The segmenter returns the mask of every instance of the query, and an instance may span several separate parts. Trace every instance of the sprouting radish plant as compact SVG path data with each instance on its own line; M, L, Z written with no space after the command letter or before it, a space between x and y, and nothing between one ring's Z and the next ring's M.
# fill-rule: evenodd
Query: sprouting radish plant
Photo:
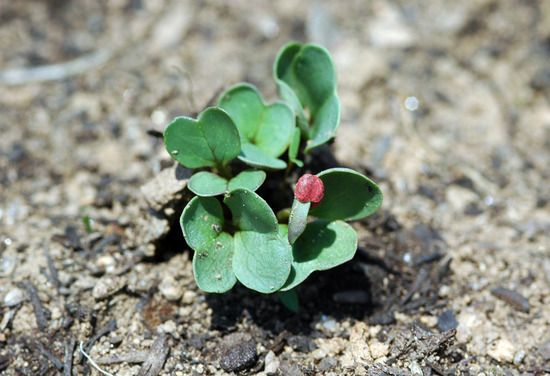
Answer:
M216 106L207 108L195 118L177 117L164 130L165 145L172 158L187 168L197 169L188 182L188 189L196 195L184 208L180 221L186 243L194 250L193 265L195 279L199 288L209 293L225 293L238 282L255 291L266 294L279 292L285 306L296 309L296 297L292 291L312 273L332 268L353 258L357 247L357 233L346 221L358 220L373 214L382 204L382 193L375 183L360 173L346 168L332 168L313 175L300 172L307 169L302 160L314 149L330 141L334 136L340 120L340 102L337 95L334 66L327 50L314 44L290 43L282 48L275 61L273 71L281 101L268 104L254 86L242 83L231 87L220 96ZM270 176L281 179L278 170L284 170L292 176L302 175L295 185L293 202L288 202L289 210L281 210L277 216L266 199L255 193Z

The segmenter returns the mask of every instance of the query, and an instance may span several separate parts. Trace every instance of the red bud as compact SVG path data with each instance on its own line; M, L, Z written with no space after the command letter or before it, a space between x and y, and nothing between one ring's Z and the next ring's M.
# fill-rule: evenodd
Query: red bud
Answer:
M315 175L308 174L304 174L298 181L296 185L295 192L295 196L297 200L303 203L311 202L315 204L320 202L323 198L324 194L324 185L321 179Z

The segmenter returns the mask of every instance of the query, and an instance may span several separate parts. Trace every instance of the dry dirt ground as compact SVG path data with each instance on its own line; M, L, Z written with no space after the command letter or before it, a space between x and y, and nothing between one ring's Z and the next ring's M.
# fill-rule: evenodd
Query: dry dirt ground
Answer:
M0 373L7 375L99 375L82 353L88 354L103 371L118 375L210 375L214 374L361 375L550 374L550 2L544 0L394 1L255 1L39 0L33 1L0 1ZM270 98L276 98L270 66L278 49L290 39L323 43L334 56L343 108L342 122L332 150L339 163L366 172L380 183L386 197L380 214L354 225L361 234L357 258L341 267L312 277L299 290L303 307L299 314L288 313L274 297L257 295L239 287L224 296L202 294L194 285L189 253L177 228L160 241L174 212L173 196L157 197L156 216L148 206L157 188L140 188L161 172L175 177L160 140L154 136L173 116L197 112L223 87L243 80L254 83Z

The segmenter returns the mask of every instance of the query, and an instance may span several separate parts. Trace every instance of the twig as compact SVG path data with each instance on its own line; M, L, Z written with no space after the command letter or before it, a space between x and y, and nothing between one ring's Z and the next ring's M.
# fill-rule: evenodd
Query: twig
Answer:
M142 366L137 376L155 376L159 374L162 369L169 352L170 348L166 344L166 335L160 335L155 341L151 347L149 355L147 359Z
M45 316L44 309L40 300L35 286L29 281L24 281L19 284L27 291L34 312L37 324L40 330L44 332L47 328L47 321Z
M95 67L103 64L108 61L111 56L110 51L97 51L89 54L86 54L68 62L61 63L28 68L17 68L0 71L0 84L3 84L12 86L38 82L61 80L69 77L83 73Z
M49 248L46 244L44 251L44 254L46 258L47 262L48 272L47 277L57 290L59 290L60 285L60 281L58 276L58 272L55 266L52 258L49 252Z
M144 352L136 352L132 353L120 355L116 355L100 358L96 360L96 363L108 365L112 364L125 363L142 363L146 361L148 357L148 353Z
M63 369L64 366L62 362L51 352L45 348L44 347L42 343L37 341L36 344L38 349L40 353L46 357L55 367L59 370Z
M81 341L79 346L81 354L83 355L94 368L104 375L109 376L114 376L114 375L100 368L96 363L85 351L83 347L83 342Z
M74 337L71 337L66 343L65 347L64 362L64 376L72 376L72 367L73 353L75 345L75 341Z

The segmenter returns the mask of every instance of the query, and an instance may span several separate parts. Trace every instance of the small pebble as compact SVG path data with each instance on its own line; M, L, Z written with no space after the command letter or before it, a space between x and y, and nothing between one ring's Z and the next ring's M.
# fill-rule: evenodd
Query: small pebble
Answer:
M449 330L456 329L458 326L458 322L452 310L445 310L445 311L441 313L437 320L437 324L438 328L441 332L444 332Z
M538 347L538 351L542 357L545 361L549 361L550 359L550 341L547 341Z
M509 340L505 339L499 339L491 345L487 353L491 357L499 362L505 362L512 363L514 359L515 349L513 345Z
M92 292L92 296L97 300L104 299L114 294L125 286L126 282L125 278L113 276L106 276L99 279L93 288Z
M239 333L232 333L223 338L222 345L222 350L220 360L220 365L223 370L227 372L235 372L250 368L257 362L257 355L256 346L250 335Z
M318 368L322 371L327 371L333 368L337 365L337 361L335 358L331 357L324 357L320 362Z
M312 341L310 337L302 335L294 335L287 338L287 342L290 347L294 350L300 352L306 353L314 350L316 346L314 342Z
M417 362L413 361L414 362L410 363L409 368L413 376L423 376L423 372L420 366Z
M23 301L25 297L23 291L18 288L13 288L5 295L4 300L4 305L8 307L11 307L16 305Z
M514 357L513 361L514 365L520 365L525 357L526 355L525 351L521 350L514 355Z
M176 281L173 276L167 274L162 280L159 286L159 290L166 299L170 301L175 301L179 300L182 296L183 292L181 286L181 284Z
M276 374L278 369L280 365L280 361L279 360L273 351L269 351L266 356L265 359L265 365L264 372L268 375Z
M185 304L192 304L196 299L197 293L191 290L188 290L183 293L183 295L182 302Z

